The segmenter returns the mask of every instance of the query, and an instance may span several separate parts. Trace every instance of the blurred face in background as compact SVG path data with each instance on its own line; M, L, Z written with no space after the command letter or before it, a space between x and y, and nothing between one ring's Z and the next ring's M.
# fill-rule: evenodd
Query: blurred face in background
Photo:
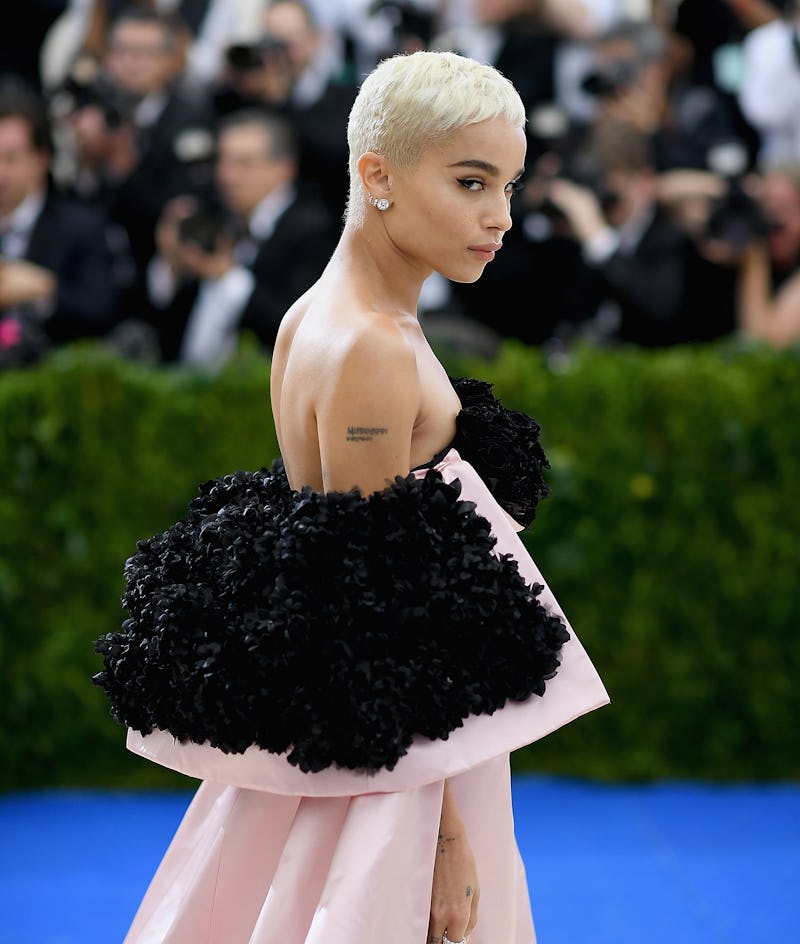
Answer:
M800 263L800 167L798 167L795 179L787 173L777 170L765 173L761 183L760 196L761 205L770 225L768 240L771 258L778 269L789 269Z
M47 153L36 150L32 142L30 126L22 117L7 117L0 120L0 216L5 216L12 212L30 195L44 189L46 182L49 158Z
M314 58L320 48L321 36L305 10L301 6L291 2L279 2L266 7L263 18L264 32L270 37L279 41L284 45L295 78L301 74Z
M170 38L159 23L123 21L114 28L110 37L105 63L112 78L124 89L141 98L149 94L167 89L183 67L178 46L170 42Z
M277 187L290 182L294 176L294 164L286 159L277 159L271 156L269 135L266 129L257 125L242 125L223 130L219 136L216 169L216 184L222 198L230 209L242 217L248 217L259 203Z
M606 210L606 217L612 226L621 226L630 220L643 218L654 205L656 197L656 176L651 170L636 170L617 168L608 170L605 181L606 190L612 197Z
M473 0L472 8L474 15L478 21L484 24L502 24L510 18L521 15L531 14L539 11L542 5L541 0Z

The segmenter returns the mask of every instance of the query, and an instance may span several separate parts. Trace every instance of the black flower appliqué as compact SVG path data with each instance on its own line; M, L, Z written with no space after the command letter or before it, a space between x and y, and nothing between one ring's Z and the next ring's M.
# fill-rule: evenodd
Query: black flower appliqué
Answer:
M493 395L491 383L469 378L451 378L451 382L462 403L462 408L456 418L456 436L452 444L463 458L472 464L498 502L517 522L526 527L533 522L539 500L548 496L549 486L543 477L543 471L550 466L539 440L541 428L533 418L521 412L507 408Z
M123 603L128 615L120 630L95 641L105 667L93 680L108 694L114 718L145 734L159 727L182 741L206 742L227 752L239 753L253 745L281 754L306 772L337 765L349 769L392 769L417 734L443 740L471 714L492 713L509 701L542 694L560 665L560 651L569 634L563 621L539 602L540 585L527 586L510 555L496 555L489 523L435 470L398 479L385 490L365 498L358 493L293 492L278 460L269 471L235 473L204 484L183 519L164 532L140 543L126 565Z

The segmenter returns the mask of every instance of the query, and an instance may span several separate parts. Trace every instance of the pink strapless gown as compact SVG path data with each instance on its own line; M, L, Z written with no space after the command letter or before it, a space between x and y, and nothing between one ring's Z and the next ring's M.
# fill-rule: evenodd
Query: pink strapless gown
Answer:
M517 525L499 506L471 465L452 448L436 466L446 481L461 481L461 498L475 502L477 512L490 521L497 540L496 552L512 554L527 582L545 584L539 600L563 616L572 636L562 649L562 664L543 695L511 703L491 715L472 716L445 741L418 738L393 770L369 774L333 768L305 774L283 757L253 747L236 756L205 745L178 743L168 732L128 733L129 750L202 781L142 901L123 944L426 944L432 879L444 781L448 779L477 860L480 885L479 920L469 944L532 944L536 941L524 867L515 841L510 783L509 754L610 701L604 685L520 539Z

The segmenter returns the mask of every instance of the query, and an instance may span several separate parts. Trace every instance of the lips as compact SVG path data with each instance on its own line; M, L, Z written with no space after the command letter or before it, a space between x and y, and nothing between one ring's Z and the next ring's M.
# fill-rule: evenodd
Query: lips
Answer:
M494 257L497 250L501 249L502 243L492 243L479 246L472 246L468 248L470 250L485 262L491 261Z

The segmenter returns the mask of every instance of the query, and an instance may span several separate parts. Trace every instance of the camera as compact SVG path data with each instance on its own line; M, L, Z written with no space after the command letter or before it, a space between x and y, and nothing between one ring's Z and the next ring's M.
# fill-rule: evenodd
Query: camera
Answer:
M607 97L612 96L624 90L632 85L636 77L638 64L632 59L611 59L586 75L581 84L582 89L588 94L595 97Z
M178 223L178 238L181 243L196 246L206 253L213 253L217 251L222 240L233 238L235 228L232 216L216 201L206 201L199 204L197 208L189 215L181 219Z
M255 71L261 68L271 59L286 59L288 55L288 48L283 41L271 36L266 36L254 44L239 43L228 46L225 55L226 61L230 68L237 72Z
M101 72L85 80L77 75L69 75L58 91L67 99L67 107L71 112L94 106L101 112L104 123L109 130L117 130L127 121L131 120L137 103L135 97L118 86Z
M589 190L597 200L603 213L607 214L615 207L619 200L619 195L606 185L606 170L603 164L588 152L579 152L566 158L556 172L543 175L545 196L530 208L553 222L565 222L565 216L561 209L546 195L547 179L562 179Z
M746 193L739 181L729 181L725 194L713 202L706 226L706 237L721 242L735 250L742 250L754 242L765 238L772 227L764 215L758 202Z
M391 46L381 52L382 57L405 51L418 45L427 49L434 35L435 18L433 14L416 3L405 0L375 0L367 8L367 17L383 19L391 33Z
M721 143L710 149L706 159L709 169L723 179L726 185L723 194L712 202L705 227L705 236L720 242L735 250L742 250L754 242L765 238L770 230L770 225L758 201L748 194L743 184L743 176L747 169L747 157L745 147L737 141Z
M591 191L605 215L617 204L619 197L607 184L608 163L593 150L587 131L573 124L560 106L550 104L538 106L530 111L528 117L528 132L531 143L530 151L536 156L530 180L533 186L526 188L527 209L546 218L551 224L566 222L563 211L547 197L550 180L561 178Z

